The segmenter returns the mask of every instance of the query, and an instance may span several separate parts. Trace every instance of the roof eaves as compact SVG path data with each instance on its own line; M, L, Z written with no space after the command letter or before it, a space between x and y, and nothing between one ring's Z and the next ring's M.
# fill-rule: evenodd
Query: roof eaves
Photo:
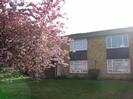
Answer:
M74 39L83 38L91 37L98 36L102 36L106 35L117 34L128 33L133 32L133 27L129 27L127 28L112 29L108 30L97 31L84 33L72 34L68 36L71 38L76 38Z

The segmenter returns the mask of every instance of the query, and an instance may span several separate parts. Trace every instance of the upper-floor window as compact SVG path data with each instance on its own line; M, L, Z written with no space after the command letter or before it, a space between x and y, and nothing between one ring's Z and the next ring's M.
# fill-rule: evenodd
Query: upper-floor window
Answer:
M77 39L75 40L71 40L70 45L70 51L76 51L87 50L87 39Z
M110 36L106 37L106 48L115 48L128 47L129 46L128 35L113 35L115 36Z

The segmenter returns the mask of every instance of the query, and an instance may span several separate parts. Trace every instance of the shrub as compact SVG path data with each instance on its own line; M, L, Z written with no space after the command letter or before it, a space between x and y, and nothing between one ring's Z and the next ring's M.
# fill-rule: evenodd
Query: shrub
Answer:
M88 78L92 80L97 80L99 76L99 71L100 73L99 69L90 69L88 72Z
M6 73L7 71L7 69L3 67L0 67L0 73Z
M69 79L64 75L60 75L62 76L58 76L57 79Z
M17 78L21 76L18 72L14 71L12 73L11 71L11 75L10 73L11 77L13 77Z
M7 81L12 82L13 79L20 79L24 77L24 76L20 74L20 73L10 69L9 68L1 67L0 70L0 81L4 81L9 82Z

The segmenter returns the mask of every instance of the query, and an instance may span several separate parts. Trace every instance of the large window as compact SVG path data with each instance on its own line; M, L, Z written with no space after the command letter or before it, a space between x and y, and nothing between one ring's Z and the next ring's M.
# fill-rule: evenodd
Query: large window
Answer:
M128 47L129 45L128 39L128 35L113 35L115 36L110 36L106 37L106 47L109 48L115 48Z
M87 61L85 60L81 60L83 61L70 61L70 71L69 69L70 73L87 73L88 71Z
M74 51L87 50L87 40L85 39L79 39L75 40L71 40L70 45L70 51Z
M130 60L128 59L108 59L107 62L107 72L110 73L130 73Z

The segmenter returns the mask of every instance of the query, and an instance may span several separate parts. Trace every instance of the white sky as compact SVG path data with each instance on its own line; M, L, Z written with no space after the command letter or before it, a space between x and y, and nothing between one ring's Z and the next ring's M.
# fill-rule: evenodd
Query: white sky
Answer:
M117 28L127 27L129 26L133 26L133 0L66 0L66 3L63 10L67 13L67 17L70 19L66 22L66 27L67 25L68 29L66 29L66 34L79 33L83 32L87 32L101 30ZM39 1L37 0L31 0L34 1Z

